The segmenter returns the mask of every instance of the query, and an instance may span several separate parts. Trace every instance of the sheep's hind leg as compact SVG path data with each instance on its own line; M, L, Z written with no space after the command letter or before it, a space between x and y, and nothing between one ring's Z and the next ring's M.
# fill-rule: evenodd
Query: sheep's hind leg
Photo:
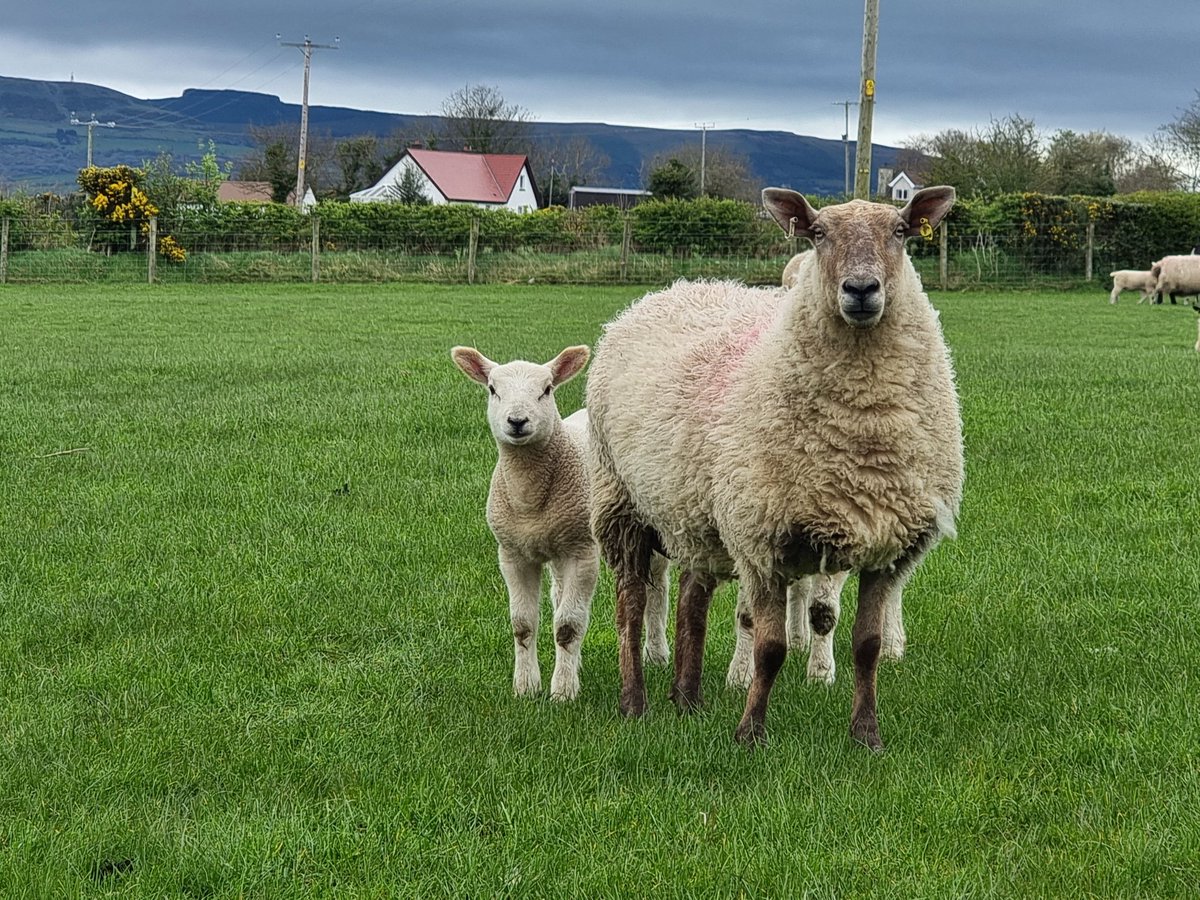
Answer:
M881 649L880 654L883 659L899 660L904 657L906 645L906 636L902 613L902 599L904 580L902 579L893 583L884 599Z
M666 636L666 626L669 607L669 559L655 552L651 560L651 579L647 591L647 598L644 618L645 636L646 640L643 655L644 662L652 665L665 666L669 662L670 654Z
M701 677L709 607L717 584L717 579L710 575L688 571L681 574L677 605L675 677L669 696L682 713L699 708L703 702Z
M739 585L734 616L735 648L726 675L726 684L728 688L736 690L745 690L749 688L753 675L753 657L754 623L751 603L746 591ZM790 640L790 619L789 615L789 642Z
M812 629L812 641L807 670L808 682L831 685L835 682L836 670L834 655L835 630L840 617L840 595L848 576L849 572L838 572L830 575L822 574L812 576L812 587L806 611Z
M884 746L879 733L876 704L876 680L880 651L885 604L889 593L899 579L894 573L862 572L859 579L858 605L852 633L852 642L855 671L855 687L850 726L851 737L874 751L882 751Z
M551 561L550 565L560 592L554 611L554 627L556 660L551 682L551 698L555 700L573 700L578 694L580 685L579 676L582 643L590 621L590 609L599 571L598 557L593 553L582 557Z
M748 591L753 607L754 631L754 673L743 715L734 735L737 742L749 747L766 742L765 719L770 692L787 655L786 624L786 581L778 577L765 578L744 578L743 585Z
M541 688L541 679L537 656L537 635L539 623L539 603L541 584L541 566L507 551L501 546L499 554L500 569L508 590L510 617L514 641L515 660L514 664L513 687L514 694L521 696L537 694Z

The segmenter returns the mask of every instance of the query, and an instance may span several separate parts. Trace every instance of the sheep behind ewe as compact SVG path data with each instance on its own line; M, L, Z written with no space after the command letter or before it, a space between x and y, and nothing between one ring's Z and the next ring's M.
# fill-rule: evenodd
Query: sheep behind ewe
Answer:
M1156 290L1157 302L1161 303L1164 294L1169 295L1171 304L1176 304L1178 296L1189 295L1200 295L1200 255L1174 255L1165 257L1151 265L1151 271L1156 279Z
M882 750L876 711L876 674L887 607L921 559L954 526L963 480L961 425L952 371L938 319L903 248L906 238L937 226L955 201L952 187L918 190L905 208L857 201L815 210L795 191L764 190L764 204L780 225L814 242L782 303L733 282L682 282L644 297L609 324L597 347L586 391L591 433L592 527L616 580L622 713L642 715L647 701L639 651L650 559L661 548L682 568L672 700L684 711L702 703L700 682L708 606L718 580L738 576L753 609L754 674L735 740L751 745L764 740L768 696L786 656L786 589L789 581L808 574L859 571L857 613L851 634L856 682L849 727L854 740Z

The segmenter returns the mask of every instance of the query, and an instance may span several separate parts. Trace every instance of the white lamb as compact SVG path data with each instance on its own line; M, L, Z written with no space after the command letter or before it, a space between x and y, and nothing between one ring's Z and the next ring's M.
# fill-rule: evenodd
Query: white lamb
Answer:
M1169 295L1171 303L1175 305L1179 296L1200 294L1200 255L1175 255L1165 257L1152 265L1151 270L1156 279L1157 302L1161 303L1163 294Z
M1139 304L1150 301L1155 296L1157 277L1152 271L1122 270L1118 270L1109 274L1113 281L1113 286L1110 296L1110 304L1116 304L1122 291L1136 290L1140 292Z
M787 653L785 611L787 583L800 576L858 570L859 592L852 642L856 677L850 734L873 749L882 749L876 713L876 672L884 635L885 608L896 603L906 578L942 536L953 533L963 481L961 425L951 366L937 317L904 250L905 238L938 225L955 201L952 187L918 190L906 208L856 201L815 211L800 194L775 188L764 191L764 204L780 225L814 241L783 304L763 301L763 293L732 282L682 282L643 298L609 325L598 346L589 381L593 532L616 576L622 713L641 716L647 703L639 650L651 552L660 546L686 573L680 592L673 701L683 710L699 705L705 616L718 580L737 576L753 602L754 676L735 739L751 745L764 739L768 696Z
M536 654L543 566L549 564L556 654L550 697L561 700L576 698L579 688L580 648L589 624L591 603L598 575L598 551L589 529L589 491L586 461L588 433L587 411L582 409L562 420L554 396L554 389L574 377L586 365L590 352L586 346L569 347L545 365L519 360L499 365L472 348L453 347L451 357L464 374L489 388L488 421L499 453L487 499L486 519L498 545L500 568L508 590L515 651L513 686L516 695L538 694L542 680ZM666 621L667 607L666 559L655 557L646 613L648 662L667 663Z

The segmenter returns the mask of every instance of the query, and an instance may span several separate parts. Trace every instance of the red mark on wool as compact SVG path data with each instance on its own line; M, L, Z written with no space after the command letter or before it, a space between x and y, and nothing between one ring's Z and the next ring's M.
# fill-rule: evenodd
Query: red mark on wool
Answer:
M702 402L715 405L723 404L724 400L735 374L741 367L745 357L759 342L765 329L765 323L759 323L749 330L730 337L729 342L718 348L714 354L707 359L703 369L708 376L696 398Z

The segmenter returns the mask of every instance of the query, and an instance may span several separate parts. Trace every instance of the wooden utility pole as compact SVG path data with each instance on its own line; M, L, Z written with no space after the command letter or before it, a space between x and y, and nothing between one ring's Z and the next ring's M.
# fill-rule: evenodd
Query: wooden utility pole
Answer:
M282 46L300 47L304 55L304 65L301 118L299 142L297 176L294 201L297 208L302 208L306 188L305 177L308 123L308 102L311 58L313 49L338 49L337 44L341 38L335 38L335 45L313 44L307 35L302 43L288 42L281 42Z
M872 165L871 152L873 111L875 94L875 74L879 0L866 0L865 10L862 65L862 84L859 111L859 126L856 150L856 167L854 193L855 199L869 199L871 195L871 173Z
M714 127L714 123L696 123L695 127L701 129L702 134L699 193L701 197L705 196L706 184L705 185L706 162L706 135L708 129Z
M95 127L101 127L116 128L115 121L102 122L98 121L93 113L90 120L85 122L78 119L74 111L72 111L70 117L70 124L75 125L86 125L88 129L87 146L87 167L91 168L93 164L93 131Z

